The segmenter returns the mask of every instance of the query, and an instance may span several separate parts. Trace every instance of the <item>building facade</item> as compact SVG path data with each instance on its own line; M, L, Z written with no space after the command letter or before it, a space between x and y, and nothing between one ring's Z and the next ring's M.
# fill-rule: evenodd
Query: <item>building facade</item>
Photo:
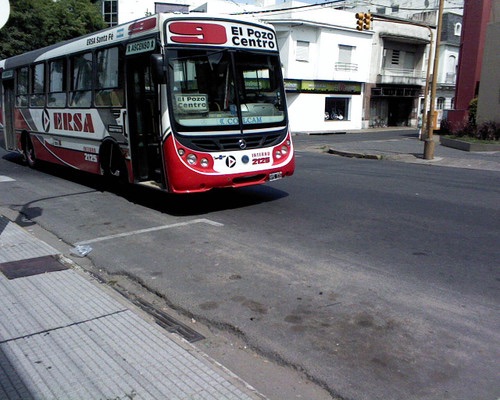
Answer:
M495 1L492 5L490 22L487 26L483 59L479 90L477 116L477 122L480 124L492 121L500 125L500 78L497 69L500 64L500 1Z
M363 128L364 95L369 75L373 32L369 31L358 32L355 28L355 21L353 13L321 7L316 7L305 11L300 8L266 14L261 18L275 27L282 59L291 127L293 131L307 132L340 131L359 129ZM294 2L280 4L280 8L289 8L294 6Z
M468 110L471 100L478 96L481 77L484 48L485 44L486 30L492 14L492 0L466 0L465 5L463 21L463 31L467 34L463 35L460 45L460 55L458 65L457 80L454 109L449 112L447 118L451 125L451 128L455 130L462 128L468 122ZM496 74L496 66L494 66L490 74ZM498 52L498 46L494 51Z
M341 3L313 5L295 1L277 3L273 0L258 0L250 5L222 0L205 0L188 4L176 1L171 3L146 0L102 0L104 17L107 10L117 11L117 16L107 18L122 23L156 12L201 12L235 14L240 13L253 13L254 17L272 24L276 30L282 59L291 126L292 130L313 132L352 130L371 127L400 126L417 126L427 97L425 90L430 90L429 82L435 35L438 0L408 0L396 6L393 1L381 0L371 9L364 3L347 0ZM443 110L454 107L455 85L461 27L461 15L448 12L444 18L442 38L439 49L441 58L435 107L439 119ZM357 31L355 12L373 12L376 18L368 30ZM445 0L449 10L460 9L461 0Z

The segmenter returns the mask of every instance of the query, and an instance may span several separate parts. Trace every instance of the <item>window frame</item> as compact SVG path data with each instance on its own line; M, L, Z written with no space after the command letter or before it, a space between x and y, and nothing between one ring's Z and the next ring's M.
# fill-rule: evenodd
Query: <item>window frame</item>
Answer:
M92 106L94 71L94 56L92 51L87 51L82 53L72 54L69 58L69 86L68 108L89 108ZM82 59L85 61L75 70L75 59ZM80 99L75 100L77 97L82 99L85 102L82 104L80 103ZM85 64L90 64L90 69L86 69ZM87 83L83 86L80 86L81 82ZM85 58L90 54L90 60ZM75 71L78 74L75 76Z
M16 97L15 106L25 108L29 107L29 66L25 66L15 69L15 96Z
M115 46L97 49L94 53L95 78L93 87L94 93L94 106L99 108L102 107L123 107L125 103L124 76L124 55L123 46ZM101 60L112 61L115 56L114 62L109 63L103 68L100 67L106 63L101 63ZM104 53L107 53L107 57L103 58L99 56ZM111 51L116 51L116 55L111 55ZM116 72L112 76L108 74L115 71L116 66ZM100 80L102 76L105 80Z
M54 108L65 108L67 104L68 92L68 60L65 58L56 58L48 61L47 66L48 79L47 96L47 107ZM54 76L52 66L57 63L61 63L62 68L61 77L61 87L56 87L56 88L52 85ZM60 97L59 101L56 99ZM55 100L51 101L53 97Z
M350 121L350 109L351 99L350 97L332 96L326 96L325 99L325 121ZM334 106L336 107L334 110ZM338 106L341 105L341 107Z
M296 61L303 62L307 62L307 64L310 60L310 41L298 40L296 42Z

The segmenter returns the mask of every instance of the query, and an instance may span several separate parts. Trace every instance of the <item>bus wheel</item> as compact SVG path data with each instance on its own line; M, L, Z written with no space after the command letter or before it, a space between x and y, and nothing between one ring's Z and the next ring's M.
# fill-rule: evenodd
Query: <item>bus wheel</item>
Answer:
M27 163L30 168L35 168L37 164L37 161L34 147L32 141L31 137L27 134L26 133L24 144L24 157Z
M103 175L107 178L112 178L117 181L121 183L128 183L128 174L124 158L122 154L118 145L114 144L109 144L104 146L101 150L101 170Z

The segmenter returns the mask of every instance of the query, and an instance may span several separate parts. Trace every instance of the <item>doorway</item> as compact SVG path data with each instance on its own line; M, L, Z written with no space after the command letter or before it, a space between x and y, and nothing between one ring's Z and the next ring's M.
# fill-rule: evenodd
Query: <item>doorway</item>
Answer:
M138 56L128 57L126 61L127 75L127 88L128 122L132 160L135 182L154 181L162 184L164 175L162 165L161 142L159 124L158 92L153 80L150 61L150 52Z
M14 117L14 104L15 100L14 91L14 79L3 80L3 104L5 108L5 116L4 127L3 127L5 135L5 148L8 150L14 150L16 145L15 140Z

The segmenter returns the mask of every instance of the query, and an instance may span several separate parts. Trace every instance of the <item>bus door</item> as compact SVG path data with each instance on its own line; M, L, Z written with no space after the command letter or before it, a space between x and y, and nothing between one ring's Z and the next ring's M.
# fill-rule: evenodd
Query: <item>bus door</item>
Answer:
M14 79L3 79L3 104L5 116L4 125L5 148L8 150L14 150L16 147L15 137L14 120L14 104L15 100L14 91Z
M139 55L126 57L127 77L127 95L129 131L133 170L136 182L154 181L160 184L163 182L163 173L160 141L158 95L157 90L153 82L150 61L150 53L143 53Z

